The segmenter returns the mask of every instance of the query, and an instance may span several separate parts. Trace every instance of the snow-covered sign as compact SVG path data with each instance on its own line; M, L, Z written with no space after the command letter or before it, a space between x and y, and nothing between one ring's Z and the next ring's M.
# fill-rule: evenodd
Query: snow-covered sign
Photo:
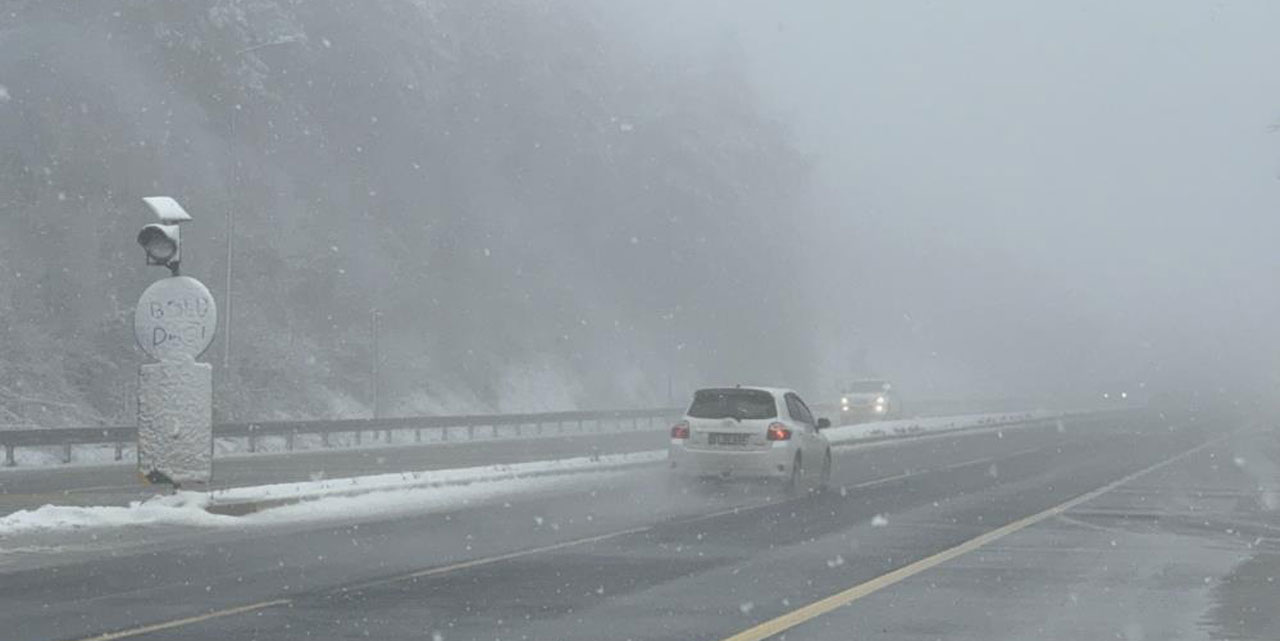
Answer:
M193 360L205 352L212 342L217 327L217 309L211 293L200 281L190 277L178 276L158 280L145 290L135 311L135 336L140 347L152 357L162 361Z

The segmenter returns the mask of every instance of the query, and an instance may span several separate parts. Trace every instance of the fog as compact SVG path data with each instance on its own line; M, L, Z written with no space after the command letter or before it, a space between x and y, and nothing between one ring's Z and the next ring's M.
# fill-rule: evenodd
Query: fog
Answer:
M1091 394L1101 386L1140 383L1171 389L1222 388L1241 393L1271 389L1277 352L1275 272L1280 139L1271 131L1280 113L1280 85L1268 79L1279 48L1271 34L1280 9L1268 3L1150 2L1113 3L935 2L725 2L630 3L628 19L648 18L644 39L656 53L685 50L738 53L770 115L789 123L802 150L813 158L820 222L806 236L822 259L814 279L822 304L824 359L831 372L861 366L901 379L907 389L1015 394L1070 389Z
M197 218L184 231L184 271L207 283L231 320L205 358L215 364L219 420L370 415L375 370L382 414L634 406L679 401L693 386L741 382L789 385L821 399L850 376L890 376L907 397L1056 397L1090 395L1114 385L1254 393L1270 388L1280 344L1273 322L1278 200L1280 85L1269 81L1277 6L1199 2L1070 3L626 1L297 3L223 0L199 8L123 0L82 5L8 2L0 19L0 424L128 423L139 351L132 345L130 306L159 271L145 267L133 235L146 220L140 196L173 195Z

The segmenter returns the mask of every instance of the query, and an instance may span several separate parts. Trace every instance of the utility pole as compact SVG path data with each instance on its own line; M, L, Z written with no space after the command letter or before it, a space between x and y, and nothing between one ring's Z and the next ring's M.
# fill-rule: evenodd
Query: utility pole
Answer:
M223 343L223 367L225 372L230 372L231 334L231 321L232 299L231 293L233 268L233 248L232 244L233 226L233 217L232 208L228 208L226 216L226 251L225 290L225 319Z
M371 310L371 316L370 320L372 341L371 382L372 410L372 415L374 419L380 418L379 395L380 367L379 326L380 313L376 308Z
M232 301L233 249L234 220L233 213L235 204L234 200L228 206L226 214L226 259L225 282L225 315L223 345L223 364L224 372L230 373ZM230 145L232 156L232 198L239 194L238 173L239 160L236 154L235 135L235 124L236 114L241 107L237 103L231 112L230 125Z

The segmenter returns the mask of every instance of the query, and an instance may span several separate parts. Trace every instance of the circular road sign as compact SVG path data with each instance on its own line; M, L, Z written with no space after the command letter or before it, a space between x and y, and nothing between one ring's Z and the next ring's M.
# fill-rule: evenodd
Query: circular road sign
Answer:
M135 311L134 329L138 345L152 357L162 361L196 359L211 345L218 324L216 306L210 291L199 281L191 277L179 276L156 281L143 292Z

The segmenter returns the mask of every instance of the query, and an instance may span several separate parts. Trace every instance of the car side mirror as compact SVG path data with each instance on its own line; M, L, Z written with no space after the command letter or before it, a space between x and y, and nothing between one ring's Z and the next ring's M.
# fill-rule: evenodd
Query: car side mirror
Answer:
M832 424L828 418L819 418L817 422L817 429L821 430L829 428Z

